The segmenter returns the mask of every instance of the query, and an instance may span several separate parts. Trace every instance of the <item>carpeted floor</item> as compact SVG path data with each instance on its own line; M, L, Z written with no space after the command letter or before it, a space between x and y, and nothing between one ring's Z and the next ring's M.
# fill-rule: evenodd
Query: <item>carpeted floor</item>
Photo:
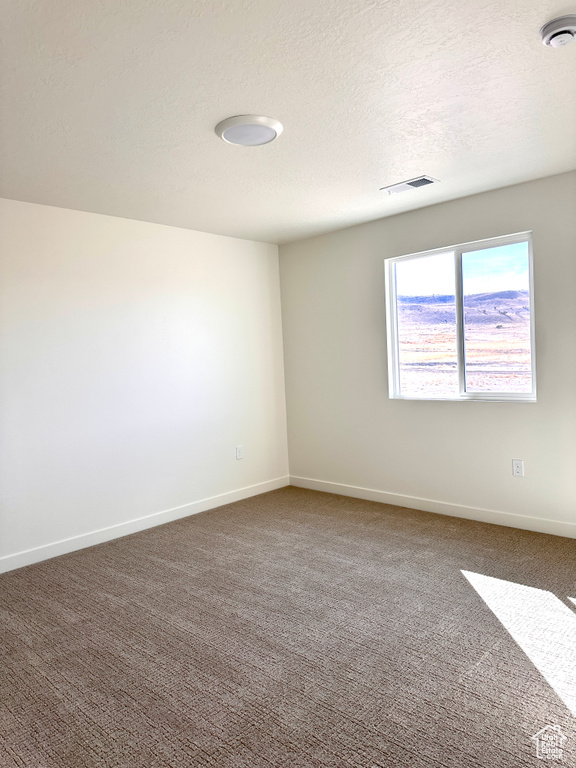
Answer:
M567 737L562 761L548 765L576 766L576 730L573 716L463 576L462 569L552 591L562 599L576 595L576 541L451 518L290 487L0 576L1 651L0 758L1 768L185 768L199 766L270 768L404 768L512 768L542 765L530 737L547 724L559 725Z

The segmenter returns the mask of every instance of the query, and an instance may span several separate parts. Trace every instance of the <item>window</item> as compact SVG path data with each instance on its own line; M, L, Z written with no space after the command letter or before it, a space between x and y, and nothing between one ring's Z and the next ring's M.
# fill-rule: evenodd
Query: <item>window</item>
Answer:
M532 290L532 253L530 232L514 235L444 248L385 260L388 343L389 391L390 398L462 400L495 400L536 401L534 353L534 319Z

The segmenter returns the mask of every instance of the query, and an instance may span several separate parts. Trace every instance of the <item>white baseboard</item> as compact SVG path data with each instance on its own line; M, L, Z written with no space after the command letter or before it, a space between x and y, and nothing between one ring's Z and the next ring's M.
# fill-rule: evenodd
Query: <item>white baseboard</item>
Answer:
M552 520L456 504L343 484L296 476L290 476L290 484L299 487L405 507L451 516L526 530L572 538L576 538L576 523Z
M221 506L289 485L289 477L285 476L207 498L101 529L12 554L0 557L0 574L9 571L54 557L101 543Z

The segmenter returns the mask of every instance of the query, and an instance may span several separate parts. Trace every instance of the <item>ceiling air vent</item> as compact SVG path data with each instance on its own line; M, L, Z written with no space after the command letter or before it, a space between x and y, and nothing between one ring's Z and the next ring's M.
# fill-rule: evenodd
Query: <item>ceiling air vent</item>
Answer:
M383 187L380 191L386 191L390 194L394 194L430 185L438 182L438 180L424 175L419 177L393 185Z

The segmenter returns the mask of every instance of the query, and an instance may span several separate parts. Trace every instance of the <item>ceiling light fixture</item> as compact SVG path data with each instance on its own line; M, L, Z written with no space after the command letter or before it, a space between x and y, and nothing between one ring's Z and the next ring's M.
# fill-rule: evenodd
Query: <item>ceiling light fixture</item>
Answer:
M269 143L282 133L283 127L281 123L271 118L257 115L241 115L227 118L219 123L215 128L216 134L223 140L228 143L243 146L259 146Z
M576 38L576 15L572 14L554 19L543 26L540 31L542 42L545 45L557 48L566 46Z

